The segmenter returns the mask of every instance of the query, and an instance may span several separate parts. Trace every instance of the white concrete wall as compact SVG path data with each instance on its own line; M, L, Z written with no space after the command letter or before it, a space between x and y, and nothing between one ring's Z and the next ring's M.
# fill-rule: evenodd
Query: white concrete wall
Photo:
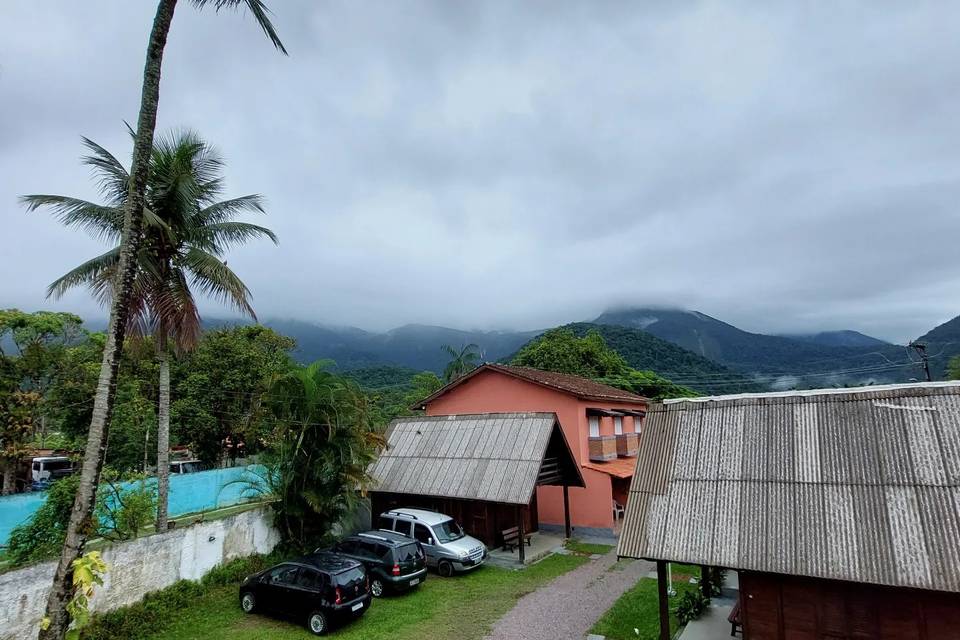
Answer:
M267 506L221 519L109 546L101 551L108 567L103 586L97 589L92 604L94 611L103 612L137 602L148 592L164 588L181 579L197 580L215 566L239 557L270 552L279 541L279 535L272 525L272 513ZM21 640L36 637L55 568L54 561L0 574L0 640Z

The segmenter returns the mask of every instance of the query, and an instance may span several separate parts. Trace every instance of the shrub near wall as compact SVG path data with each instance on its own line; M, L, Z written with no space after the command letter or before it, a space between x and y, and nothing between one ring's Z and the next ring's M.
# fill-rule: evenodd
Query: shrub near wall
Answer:
M84 640L115 640L119 638L130 640L140 640L161 631L177 617L179 611L188 606L214 588L231 584L238 584L246 576L264 569L280 561L283 556L278 550L266 555L258 555L240 558L214 568L199 581L181 580L166 588L146 595L142 601L95 617L91 625L84 630L81 636Z

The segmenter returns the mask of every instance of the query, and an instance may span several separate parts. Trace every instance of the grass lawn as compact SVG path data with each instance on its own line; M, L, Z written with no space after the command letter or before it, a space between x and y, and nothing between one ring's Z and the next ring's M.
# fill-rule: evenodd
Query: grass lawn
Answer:
M573 555L553 555L519 572L487 566L466 574L447 579L431 574L422 586L405 595L376 599L367 613L360 619L332 632L330 636L345 640L412 639L421 640L425 637L452 638L459 640L481 639L488 632L492 624L515 604L518 599L554 578L587 562L585 557ZM261 615L245 615L239 607L237 585L215 588L194 604L180 611L167 628L150 636L150 640L258 640L264 638L275 640L313 637L302 622L284 621Z
M591 629L591 633L604 635L611 640L657 640L659 633L659 610L656 578L642 578L635 586L624 594L601 618ZM673 585L677 595L670 598L671 618L671 637L675 634L678 628L678 623L673 613L674 604L683 592L698 589L697 585L689 584L689 577L694 576L699 577L699 568L687 565L673 564ZM634 630L639 630L639 636Z
M594 554L598 554L602 555L608 553L613 547L612 545L585 543L574 539L570 539L565 544L565 548L575 553L589 555Z

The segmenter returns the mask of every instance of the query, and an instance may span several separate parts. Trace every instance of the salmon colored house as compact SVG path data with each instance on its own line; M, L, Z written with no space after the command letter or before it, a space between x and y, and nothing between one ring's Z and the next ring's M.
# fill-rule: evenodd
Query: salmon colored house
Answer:
M617 533L634 471L642 426L649 402L646 398L577 376L507 365L484 364L418 403L415 408L424 410L428 416L521 412L551 412L556 414L565 437L581 470L585 488L569 488L569 511L572 525L581 534L608 535ZM564 529L563 493L561 487L541 486L536 489L537 516L540 529Z

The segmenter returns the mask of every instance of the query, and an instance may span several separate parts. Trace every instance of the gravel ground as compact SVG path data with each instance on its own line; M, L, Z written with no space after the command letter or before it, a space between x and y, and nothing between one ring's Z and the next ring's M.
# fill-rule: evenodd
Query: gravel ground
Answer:
M615 551L611 551L603 556L559 577L536 591L521 598L513 609L496 623L487 640L536 640L583 639L597 620L627 590L654 567L653 563L641 561L622 561L617 567Z

